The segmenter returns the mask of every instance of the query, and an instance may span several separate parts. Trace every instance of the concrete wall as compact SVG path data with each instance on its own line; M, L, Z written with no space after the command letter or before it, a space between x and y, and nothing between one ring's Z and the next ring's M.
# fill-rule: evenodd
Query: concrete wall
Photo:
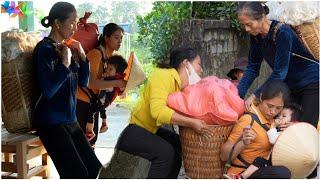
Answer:
M175 47L182 45L188 45L196 49L196 51L200 54L202 61L205 76L213 75L217 76L221 78L227 78L226 74L227 74L230 69L233 68L233 61L240 57L247 56L249 51L249 47L248 38L245 39L238 37L238 34L234 32L231 28L230 22L225 20L214 20L194 19L185 21L181 26L180 32L177 38L174 42ZM257 87L257 84L262 84L270 72L270 68L263 62L261 69L260 77L256 80L251 88L250 92Z

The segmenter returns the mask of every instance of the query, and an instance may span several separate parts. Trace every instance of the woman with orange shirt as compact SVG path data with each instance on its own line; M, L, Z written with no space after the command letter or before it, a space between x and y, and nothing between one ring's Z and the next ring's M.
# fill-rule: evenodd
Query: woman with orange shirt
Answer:
M94 94L98 94L100 90L102 90L115 87L124 88L127 83L123 80L103 80L103 74L106 68L107 59L115 53L120 48L124 31L121 27L114 23L109 23L104 27L103 32L99 39L99 46L96 48L88 52L87 57L89 61L90 65L90 71L89 88ZM80 87L78 87L77 96L77 118L80 125L83 130L87 136L93 137L90 141L90 143L93 147L97 139L98 133L98 113L95 114L94 118L90 117L90 101L88 96L86 92Z
M283 107L289 100L290 93L288 88L285 83L278 80L272 80L274 81L267 82L263 88L260 95L259 101L256 105L252 104L249 113L242 116L233 128L231 133L228 138L227 142L224 143L221 149L221 156L222 161L227 161L231 151L232 153L231 159L232 161L231 166L227 172L230 177L241 178L263 178L267 179L282 178L289 179L291 176L290 170L283 166L273 166L268 162L264 162L263 166L258 170L249 176L242 173L250 164L254 163L256 158L260 157L261 158L268 159L272 146L269 142L267 131L273 121L274 117L279 114ZM285 124L283 128L287 127L289 124Z

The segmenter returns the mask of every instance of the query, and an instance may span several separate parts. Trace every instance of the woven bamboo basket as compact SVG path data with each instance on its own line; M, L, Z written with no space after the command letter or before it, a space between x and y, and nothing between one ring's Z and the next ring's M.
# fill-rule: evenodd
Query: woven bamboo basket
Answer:
M232 129L233 125L228 126L210 125L210 129L213 135L212 137L205 137L197 133L190 128L183 127L179 127L180 141L181 141L182 151L183 160L186 174L189 178L201 179L205 178L216 179L222 177L223 169L223 164L220 158L220 150L222 145L227 139Z
M2 95L1 99L2 111L2 120L6 129L10 132L28 132L31 128L31 116L32 108L34 107L36 90L35 85L35 80L33 76L34 72L32 54L34 48L38 40L36 37L23 33L11 31L2 33L2 43L1 70L2 68L1 76L2 86L1 84Z
M299 35L305 46L314 57L315 59L319 61L320 57L320 49L319 45L320 39L320 18L318 18L314 21L309 23L305 23L294 27L297 31L298 36Z

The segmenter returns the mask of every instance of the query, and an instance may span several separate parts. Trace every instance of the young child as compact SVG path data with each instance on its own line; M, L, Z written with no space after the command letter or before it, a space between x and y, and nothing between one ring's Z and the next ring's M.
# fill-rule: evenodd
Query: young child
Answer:
M269 140L270 143L273 144L275 143L282 130L280 129L281 125L288 123L297 121L300 119L302 112L301 108L298 104L292 103L285 105L285 106L278 116L276 118L274 122L275 123L272 123L268 132L267 132Z
M119 88L115 87L113 88L105 89L100 92L97 98L98 102L94 105L90 111L89 118L94 118L95 115L99 115L96 113L100 113L100 116L102 120L102 124L100 129L99 132L102 133L107 131L108 127L106 121L106 112L105 108L109 106L114 100L117 96L121 94L122 92ZM108 59L107 64L106 72L103 75L103 79L106 80L110 80L123 79L125 75L124 76L124 72L128 65L126 61L122 56L118 55L113 55ZM88 135L88 139L92 139L92 135Z
M235 61L234 62L234 68L230 70L227 74L227 75L231 80L231 82L237 86L239 83L243 75L247 65L248 65L248 59L245 57L241 57L243 58L240 58Z
M276 118L274 123L271 124L270 128L267 132L270 144L274 144L277 138L278 138L282 131L281 126L287 123L291 123L296 121L300 119L302 112L301 107L298 105L294 103L290 103L290 104L285 105L283 109L280 113ZM253 162L246 170L232 178L233 179L244 179L248 178L256 171L261 167L265 166L266 165L271 165L271 164L270 160L265 159L261 157L257 157Z

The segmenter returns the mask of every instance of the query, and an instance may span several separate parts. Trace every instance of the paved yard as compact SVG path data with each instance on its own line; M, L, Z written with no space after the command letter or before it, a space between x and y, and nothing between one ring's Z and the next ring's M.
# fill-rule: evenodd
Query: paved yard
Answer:
M116 144L118 138L123 129L125 128L128 123L129 115L130 117L130 112L126 109L120 106L121 107L119 107L114 104L107 109L107 123L109 128L107 132L100 134L99 135L95 151L100 161L103 165L109 162L113 154L114 148ZM54 179L58 179L60 177L59 176L53 164L51 162L51 173L50 177ZM185 178L185 174L183 168L178 178ZM318 177L315 179L319 179L319 167L318 170Z

